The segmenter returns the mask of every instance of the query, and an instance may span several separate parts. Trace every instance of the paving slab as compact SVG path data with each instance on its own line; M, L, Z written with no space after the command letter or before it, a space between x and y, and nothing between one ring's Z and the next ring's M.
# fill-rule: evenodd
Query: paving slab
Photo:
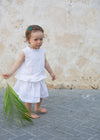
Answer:
M3 104L2 100L4 93L4 89L2 92L0 96L0 140L100 140L100 90L96 90L94 89L90 90L86 89L58 89L50 89L49 92L49 97L43 100L42 104L42 108L43 107L47 108L48 112L45 114L40 114L40 118L38 119L34 119L34 125L28 125L24 127L22 126L19 127L14 124L10 127L2 115L3 108ZM33 103L32 110L34 110L34 105Z

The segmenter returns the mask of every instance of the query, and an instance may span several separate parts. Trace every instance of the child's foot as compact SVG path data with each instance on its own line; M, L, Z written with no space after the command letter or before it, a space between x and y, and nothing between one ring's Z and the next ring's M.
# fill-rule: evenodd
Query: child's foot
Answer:
M31 113L30 117L34 119L37 119L41 117L34 113Z
M37 110L34 111L38 113L43 113L43 114L47 112L47 109L43 108L40 108Z
M33 119L37 119L41 117L37 115L38 114L32 113L27 115L29 116L29 117Z

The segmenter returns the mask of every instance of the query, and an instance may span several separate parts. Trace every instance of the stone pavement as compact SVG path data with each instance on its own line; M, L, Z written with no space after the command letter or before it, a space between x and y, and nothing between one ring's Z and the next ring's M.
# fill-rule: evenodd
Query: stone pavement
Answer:
M34 120L34 125L23 127L18 127L14 125L10 128L7 123L2 116L2 112L3 104L1 101L3 92L0 97L0 140L100 140L100 90L83 90L71 89L73 90L65 89L50 89L49 92L50 96L43 101L42 106L42 107L46 107L48 109L48 113L44 115L41 114L39 119Z

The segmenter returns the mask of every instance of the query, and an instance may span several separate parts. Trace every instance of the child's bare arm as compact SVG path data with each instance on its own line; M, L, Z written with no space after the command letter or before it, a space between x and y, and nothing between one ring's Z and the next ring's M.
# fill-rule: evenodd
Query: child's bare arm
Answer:
M45 68L51 76L53 81L54 80L56 79L55 75L52 70L45 56Z
M14 66L13 64L9 72L5 74L2 75L4 79L7 79L15 73L17 69L21 66L25 59L25 57L24 52L22 52L19 57L18 59L14 64Z

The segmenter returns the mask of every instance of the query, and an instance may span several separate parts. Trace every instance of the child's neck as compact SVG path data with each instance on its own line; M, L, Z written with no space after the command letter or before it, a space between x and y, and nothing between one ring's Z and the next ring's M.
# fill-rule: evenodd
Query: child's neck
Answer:
M28 44L29 48L37 50L41 48L34 47L29 44L29 46Z

